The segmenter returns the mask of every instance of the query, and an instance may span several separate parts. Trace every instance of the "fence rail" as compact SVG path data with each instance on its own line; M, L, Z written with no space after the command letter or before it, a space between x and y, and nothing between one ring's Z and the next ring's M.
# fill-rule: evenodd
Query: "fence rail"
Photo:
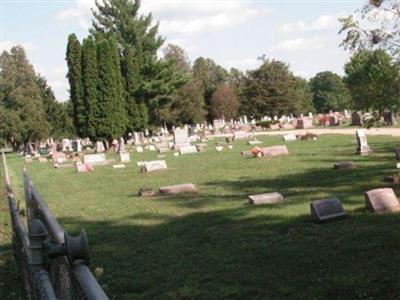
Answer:
M107 300L107 296L98 283L88 267L90 262L86 233L83 229L79 237L70 237L54 216L24 169L23 176L27 220L22 216L15 195L14 195L4 152L2 152L2 159L5 183L13 230L12 240L14 256L19 269L24 299L43 300L73 300L77 299L98 300Z

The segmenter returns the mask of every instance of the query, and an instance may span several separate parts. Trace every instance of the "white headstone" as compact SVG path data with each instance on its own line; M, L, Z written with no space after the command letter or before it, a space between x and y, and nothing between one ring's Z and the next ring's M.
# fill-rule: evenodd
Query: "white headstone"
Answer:
M139 153L143 153L143 147L141 146L136 146L136 152Z
M289 135L283 135L283 140L286 141L295 141L297 140L296 135L292 134L287 134Z
M167 169L167 165L165 160L155 160L157 161L153 161L145 162L144 167L146 172L151 172L159 170Z
M178 127L174 131L174 147L175 149L179 149L182 146L189 146L190 144L188 140L188 132L186 129L182 129Z
M356 133L357 140L358 144L357 153L362 154L366 154L372 152L371 148L369 147L365 133L363 130L357 130Z
M98 153L96 154L86 154L83 159L84 163L87 163L92 165L99 164L106 164L107 162L106 157L104 153Z
M198 152L196 146L182 146L184 147L180 147L179 151L180 155L196 153Z
M130 161L130 153L128 152L120 152L119 154L120 162L125 163L131 162Z

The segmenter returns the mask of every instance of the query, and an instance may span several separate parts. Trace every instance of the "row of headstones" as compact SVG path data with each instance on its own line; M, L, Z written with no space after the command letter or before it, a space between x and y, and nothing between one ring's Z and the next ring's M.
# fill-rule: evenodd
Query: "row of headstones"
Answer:
M400 211L400 204L392 188L381 188L368 191L365 194L366 208L370 211L378 213L395 212ZM314 201L310 203L311 217L317 222L321 222L330 221L343 218L347 216L342 204L338 198L328 198ZM285 198L279 193L271 193L255 195L249 195L249 203L256 205L261 205L283 203Z

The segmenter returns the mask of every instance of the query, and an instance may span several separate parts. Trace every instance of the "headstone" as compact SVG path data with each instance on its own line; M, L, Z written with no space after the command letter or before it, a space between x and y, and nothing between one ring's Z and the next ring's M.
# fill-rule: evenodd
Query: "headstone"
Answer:
M177 150L181 147L186 146L190 146L190 144L188 140L188 133L186 129L182 129L178 127L174 131L174 149L178 149Z
M96 152L99 153L103 153L105 151L103 142L99 141L97 141L95 145Z
M284 198L280 193L274 192L276 193L270 193L255 195L250 195L249 198L249 203L252 204L257 205L268 204L272 204L279 203L283 202Z
M306 129L313 128L313 119L304 117L297 119L297 128L302 129Z
M108 164L107 163L106 157L104 153L97 153L95 154L85 154L83 160L85 164L96 165Z
M157 150L155 146L153 145L149 145L149 149L148 147L149 151L156 151Z
M128 152L120 152L119 154L120 162L123 163L129 163L130 161L130 153Z
M377 189L371 190L365 193L366 207L369 210L378 213L392 212L396 212L400 211L400 205L398 200L392 188L381 188Z
M123 138L121 137L119 141L119 147L118 151L121 153L124 153L125 151L125 143Z
M194 184L190 183L188 184L183 184L170 186L160 187L159 190L160 194L167 195L175 195L189 193L196 193L197 191L197 189Z
M334 220L346 217L346 213L343 208L342 204L340 200L336 198L328 198L330 199L325 199L314 201L310 204L311 214L312 218L317 222L321 222Z
M179 151L180 155L196 153L198 152L196 146L183 146L181 147L180 147Z
M352 121L352 125L355 126L362 126L363 124L362 116L360 112L355 112L351 115Z
M288 123L284 124L281 125L282 129L283 129L287 130L294 129L294 126L292 124Z
M145 162L144 165L144 170L147 172L151 172L159 170L167 169L167 165L165 160L155 160L157 161L153 161Z
M397 169L400 169L400 163L397 163L396 166Z
M296 141L297 139L296 135L292 134L286 134L288 135L283 135L283 140L286 141Z
M263 156L273 156L288 155L289 153L287 148L286 145L277 145L275 146L261 148L261 152Z
M219 152L223 151L224 147L223 149L223 146L217 146L216 149L217 152Z
M113 169L121 169L126 168L126 165L124 164L115 164L117 165L113 165Z
M262 141L258 140L251 140L246 143L249 145L253 145L262 144Z
M38 157L38 162L41 163L46 163L47 162L47 158L45 157Z
M250 135L248 132L242 131L235 131L233 135L236 140L247 139L251 136Z
M357 130L356 133L357 140L358 144L357 153L361 154L361 155L370 153L372 151L367 142L367 138L364 131L362 130Z
M334 164L334 169L340 169L347 170L354 169L356 168L356 164L354 162L350 161L342 161L344 162L339 162Z
M151 189L145 188L141 188L139 191L139 195L143 197L153 197L157 195L156 191L155 191Z
M275 123L277 124L270 124L269 128L272 130L279 130L280 128L280 127L279 123Z
M228 145L228 149L231 149L229 150L233 149L233 145Z
M139 153L143 153L143 147L141 146L136 146L136 152Z

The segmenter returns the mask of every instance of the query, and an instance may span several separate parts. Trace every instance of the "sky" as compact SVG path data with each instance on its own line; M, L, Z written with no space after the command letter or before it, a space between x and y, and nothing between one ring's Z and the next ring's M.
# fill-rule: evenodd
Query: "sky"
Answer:
M316 73L329 70L343 75L343 67L351 55L339 46L343 36L338 35L340 24L337 19L342 16L347 16L363 6L368 1L360 0L322 0L318 1L308 0L184 0L142 0L141 14L152 13L155 22L159 22L159 34L167 39L165 45L169 43L181 46L188 52L189 58L193 61L200 56L211 58L217 63L228 69L234 67L244 71L255 68L261 63L257 58L263 55L271 59L278 59L288 63L294 74L307 78L313 77ZM75 33L81 40L87 36L91 21L91 10L94 6L94 0L0 0L0 51L8 51L12 46L22 45L27 52L28 57L35 70L46 77L58 100L65 101L69 96L65 56L68 34Z

